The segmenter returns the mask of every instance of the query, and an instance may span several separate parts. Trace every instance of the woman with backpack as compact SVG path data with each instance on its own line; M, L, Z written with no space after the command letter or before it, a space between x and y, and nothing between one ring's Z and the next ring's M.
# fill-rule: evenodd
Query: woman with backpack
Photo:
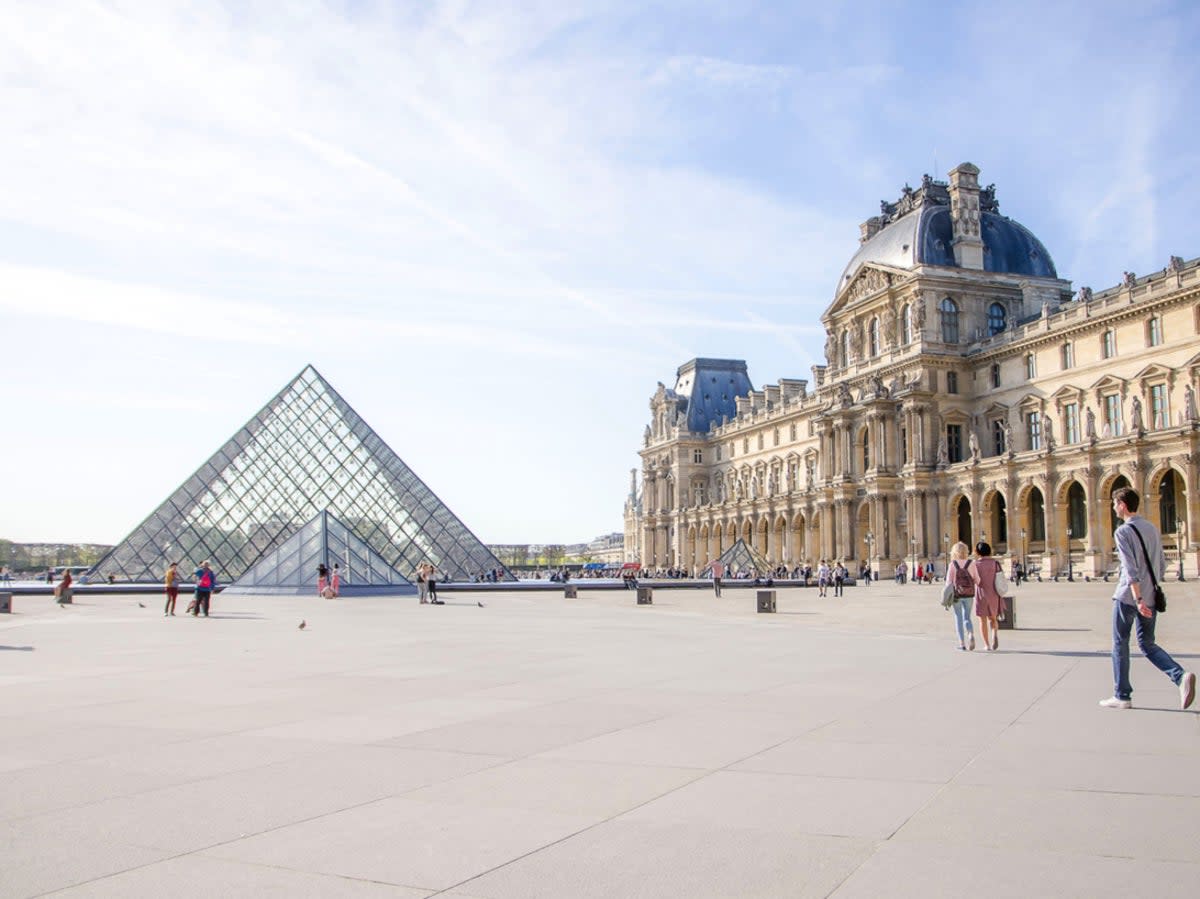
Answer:
M953 586L954 602L948 607L954 612L956 631L959 643L959 650L974 650L976 645L973 630L972 615L975 593L975 584L972 574L973 563L969 558L969 548L961 541L954 544L951 550L951 560L947 568L946 579L947 583Z
M975 596L975 613L980 619L983 642L988 650L994 651L998 649L998 618L1002 608L1003 600L995 585L997 573L1001 568L1000 563L991 556L992 548L986 541L980 541L976 546L977 560L972 568L971 575L976 585ZM991 630L991 635L989 640L989 626Z

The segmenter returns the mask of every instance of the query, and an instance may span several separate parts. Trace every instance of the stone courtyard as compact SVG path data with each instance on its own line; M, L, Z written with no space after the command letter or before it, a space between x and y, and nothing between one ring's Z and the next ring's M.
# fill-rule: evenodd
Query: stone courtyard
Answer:
M0 896L65 896L508 897L1113 896L1183 893L1200 881L1200 716L1179 710L1177 689L1139 655L1133 661L1134 711L1103 711L1095 703L1111 693L1108 584L1034 583L1017 591L1017 631L1001 631L999 652L959 652L939 588L881 583L822 600L813 589L781 588L777 614L756 614L752 590L656 590L652 607L623 592L446 592L446 606L421 608L414 598L215 598L211 619L164 618L158 596L79 596L74 607L58 609L49 597L16 597L14 614L0 616ZM1189 669L1200 667L1200 584L1170 582L1159 641Z

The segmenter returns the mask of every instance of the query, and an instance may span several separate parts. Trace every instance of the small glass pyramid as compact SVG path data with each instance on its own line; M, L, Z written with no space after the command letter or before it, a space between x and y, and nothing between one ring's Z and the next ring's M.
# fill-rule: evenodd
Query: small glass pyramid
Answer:
M208 558L221 584L236 582L260 560L326 511L397 572L409 572L426 560L451 580L467 581L495 569L502 580L516 580L478 538L426 486L310 364L288 384L124 540L101 559L89 574L133 582L157 582L170 561L180 561L187 571Z
M339 567L340 592L344 594L363 593L415 593L416 589L408 579L398 572L380 555L342 523L325 510L277 547L268 551L232 585L226 589L226 593L303 595L317 592L317 565L324 564L331 572L336 563Z
M743 539L740 538L717 559L724 564L727 577L732 578L737 576L739 572L748 571L753 576L766 576L771 572L772 567L768 560L745 543ZM711 566L702 573L701 577L712 577L712 570Z

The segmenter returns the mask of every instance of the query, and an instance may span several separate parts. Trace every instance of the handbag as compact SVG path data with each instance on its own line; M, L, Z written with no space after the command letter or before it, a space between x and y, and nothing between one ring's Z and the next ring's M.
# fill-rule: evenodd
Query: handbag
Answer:
M1001 567L998 565L995 575L994 584L994 589L1000 597L1006 597L1011 591L1011 586Z
M1142 548L1144 556L1146 560L1147 568L1151 578L1153 587L1153 607L1156 613L1161 614L1167 610L1167 605L1164 592L1159 583L1153 569L1144 540L1137 528L1132 525L1127 523L1133 530Z
M949 610L959 599L956 593L954 582L947 580L943 589L941 597L941 604L945 610Z

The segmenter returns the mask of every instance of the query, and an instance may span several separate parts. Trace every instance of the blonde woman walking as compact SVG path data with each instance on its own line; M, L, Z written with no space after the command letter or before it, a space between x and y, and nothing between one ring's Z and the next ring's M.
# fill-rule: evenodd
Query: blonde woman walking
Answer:
M946 581L954 590L954 601L950 607L954 614L956 630L960 650L974 650L976 645L973 628L972 615L976 586L972 574L973 563L969 558L969 548L961 541L954 544L951 550L951 560L947 568Z

